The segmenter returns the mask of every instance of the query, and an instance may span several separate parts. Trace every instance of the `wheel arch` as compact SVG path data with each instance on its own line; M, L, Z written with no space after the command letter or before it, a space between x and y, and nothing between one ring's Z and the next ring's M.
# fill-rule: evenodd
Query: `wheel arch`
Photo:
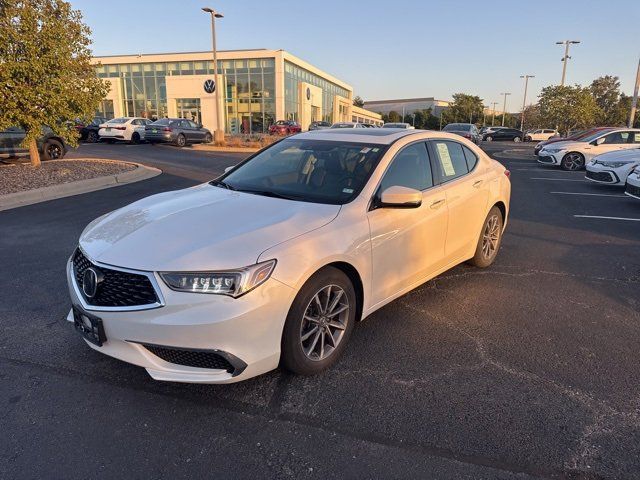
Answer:
M322 270L322 268L331 267L335 268L343 272L351 281L355 291L357 299L356 317L356 321L361 321L364 302L364 288L361 276L357 269L349 263L344 261L336 261L326 265L320 269L318 271Z

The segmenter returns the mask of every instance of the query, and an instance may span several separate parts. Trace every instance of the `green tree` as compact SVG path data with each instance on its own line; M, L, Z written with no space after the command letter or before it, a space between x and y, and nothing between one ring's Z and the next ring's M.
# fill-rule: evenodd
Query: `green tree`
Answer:
M108 90L106 83L95 75L95 66L91 64L90 30L82 21L81 12L72 9L70 4L61 0L0 0L0 130L13 126L21 126L27 133L23 144L29 148L32 165L41 165L36 140L41 134L42 128L45 124L72 146L77 145L77 133L70 121L74 119L89 119Z
M607 75L598 78L593 81L589 88L599 109L599 111L596 119L598 124L615 126L620 125L624 125L626 120L624 116L621 117L620 102L620 86L619 77Z
M544 87L539 97L540 116L544 123L549 126L558 126L559 131L564 135L570 130L592 126L595 123L599 110L595 100L589 88L584 88L578 85L572 86L564 86L555 85Z
M541 120L540 113L540 109L538 104L533 104L525 107L524 112L524 126L526 129L543 128L545 127ZM522 125L520 125L521 117L518 120L518 124L522 130Z
M353 100L353 105L357 107L364 107L364 101L360 96L356 96Z
M457 93L453 95L453 103L449 105L447 117L452 118L454 122L465 122L473 123L476 121L481 121L484 108L483 101L480 97L462 93Z
M394 123L396 122L400 122L401 120L400 114L397 112L393 110L388 113L388 122Z

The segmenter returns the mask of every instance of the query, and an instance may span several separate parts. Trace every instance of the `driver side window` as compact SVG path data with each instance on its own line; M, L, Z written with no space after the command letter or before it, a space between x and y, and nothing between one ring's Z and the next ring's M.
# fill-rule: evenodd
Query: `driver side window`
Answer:
M421 191L433 186L433 178L426 143L420 142L408 146L401 150L393 159L382 180L379 189L380 193L392 186L401 186L415 189Z

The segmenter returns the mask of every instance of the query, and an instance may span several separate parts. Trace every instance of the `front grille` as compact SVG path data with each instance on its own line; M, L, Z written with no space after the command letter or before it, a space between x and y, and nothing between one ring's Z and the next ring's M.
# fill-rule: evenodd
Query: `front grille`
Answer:
M209 369L225 370L230 373L234 373L236 369L227 359L220 354L212 351L194 350L181 349L175 348L152 345L144 345L145 348L158 357L167 362L180 365Z
M539 156L538 159L539 162L544 163L554 163L554 158L550 156Z
M587 178L597 181L604 182L608 182L610 183L614 181L611 176L608 172L595 172L587 170L586 175Z
M132 307L150 305L160 303L151 281L146 275L132 273L96 266L77 248L73 258L73 267L74 275L77 285L87 304L94 306L113 307ZM103 280L98 285L95 296L91 298L86 297L82 291L83 275L86 269L92 266L103 274Z
M626 188L626 193L638 197L640 197L640 187L627 183Z

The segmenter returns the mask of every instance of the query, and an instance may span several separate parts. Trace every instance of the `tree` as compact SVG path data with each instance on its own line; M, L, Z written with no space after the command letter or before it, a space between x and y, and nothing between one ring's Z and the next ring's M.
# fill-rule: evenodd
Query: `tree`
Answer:
M567 134L569 130L588 127L594 124L599 110L594 98L589 88L584 88L578 85L572 86L561 86L555 85L544 87L539 97L540 114L544 123L549 126L558 126L559 131L563 134Z
M394 123L399 122L400 122L401 118L399 113L393 110L388 113L388 122Z
M77 145L77 133L70 121L76 119L87 120L94 115L97 107L108 91L107 84L96 76L95 65L91 65L90 30L82 21L81 12L72 9L70 4L62 0L1 0L0 8L0 130L13 126L21 126L26 132L24 144L29 150L32 164L37 167L41 163L36 141L45 125L72 146Z
M465 122L474 123L474 119L477 121L482 118L484 109L483 101L480 97L462 93L457 93L453 95L453 102L448 109L447 118L451 118L456 122Z
M353 100L353 105L357 107L364 107L364 101L360 96L356 96Z
M525 107L524 112L524 125L527 129L534 128L544 128L543 122L541 120L540 113L540 109L538 104L533 104ZM520 125L521 130L523 125Z
M619 77L607 75L598 78L593 81L589 88L599 109L597 117L597 124L616 126L625 124L626 118L620 116L621 112L619 108L620 104L620 86Z

